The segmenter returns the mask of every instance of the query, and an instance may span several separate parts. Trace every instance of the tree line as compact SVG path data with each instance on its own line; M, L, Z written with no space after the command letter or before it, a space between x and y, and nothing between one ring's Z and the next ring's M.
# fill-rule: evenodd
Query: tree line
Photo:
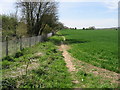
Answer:
M16 2L16 13L8 15L0 15L1 18L2 16L2 23L3 35L3 39L7 36L12 37L10 38L23 36L27 37L32 36L36 36L49 33L50 32L56 32L56 31L64 28L65 27L60 21L59 23L58 10L58 4L60 4L54 1L47 2L49 1L43 2L25 2L24 0L20 0L22 1ZM19 18L18 17L17 12L20 12L21 14Z

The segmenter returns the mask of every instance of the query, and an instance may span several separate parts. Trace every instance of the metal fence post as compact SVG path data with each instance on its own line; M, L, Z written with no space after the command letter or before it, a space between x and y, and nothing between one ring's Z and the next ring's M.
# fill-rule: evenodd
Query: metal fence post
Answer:
M8 56L8 37L6 35L6 56Z

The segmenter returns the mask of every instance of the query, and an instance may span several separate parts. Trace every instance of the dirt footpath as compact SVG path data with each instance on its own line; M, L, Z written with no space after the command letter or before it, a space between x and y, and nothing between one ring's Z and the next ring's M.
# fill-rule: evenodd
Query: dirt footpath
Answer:
M99 76L98 75L104 78L101 78L101 80L104 79L102 80L108 79L106 80L110 80L111 83L115 83L120 84L119 80L120 74L110 71L106 69L100 68L87 63L76 59L72 57L70 53L69 54L67 50L71 48L69 46L64 44L62 40L61 43L60 47L59 45L59 50L63 52L62 54L63 54L65 62L66 62L66 66L71 74L73 71L75 73L79 70L84 70L85 72L94 74L95 76ZM75 83L79 83L79 82L76 78L74 81ZM65 37L63 36L62 36L64 41L65 41Z

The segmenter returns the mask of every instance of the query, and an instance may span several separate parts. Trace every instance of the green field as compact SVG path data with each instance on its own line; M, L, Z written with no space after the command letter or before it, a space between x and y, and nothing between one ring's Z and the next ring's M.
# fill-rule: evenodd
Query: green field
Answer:
M64 37L65 35L66 40L66 44L68 44L72 47L71 48L69 51L72 55L73 57L77 58L77 59L91 64L95 66L107 69L111 71L113 71L119 73L120 73L119 69L118 68L118 31L116 30L61 30L60 32Z
M3 89L12 88L10 89L19 88L79 88L77 87L84 88L117 88L118 86L116 82L114 82L110 81L113 79L104 78L101 76L97 75L97 76L92 73L88 72L85 71L84 68L88 68L83 64L82 63L83 68L76 64L80 64L77 59L73 62L75 66L78 70L78 72L73 72L71 73L69 72L63 57L62 52L58 50L57 46L61 45L61 41L63 41L63 37L59 34L62 33L66 38L66 39L65 43L70 45L71 47L70 51L72 55L80 60L90 63L99 67L101 67L114 71L118 72L117 65L117 56L115 53L113 54L113 52L118 52L117 51L117 38L115 38L118 32L114 31L92 31L68 30L62 30L56 35L51 37L45 42L40 43L30 48L26 48L21 51L17 52L15 55L3 58L2 65L2 83ZM21 70L25 70L26 67L22 67L27 64L31 67L31 69L26 70L28 72L27 73L23 71L23 73ZM113 38L110 38L113 40L109 41L110 37L107 33L109 32ZM75 79L79 81L79 83L75 83L73 82ZM36 65L36 63L38 64L37 68L32 68L32 67ZM102 38L101 35L108 37L106 38ZM24 74L20 75L19 70ZM109 59L110 58L114 58L114 61ZM101 53L99 55L98 53L101 49ZM110 63L105 63L104 60L105 60ZM35 63L35 65L32 66L32 63ZM100 58L100 55L102 55L102 58ZM107 53L103 55L102 54L102 53ZM112 52L112 53L111 55L110 52ZM103 39L102 40L102 41L99 40ZM98 42L97 40L98 37ZM108 49L111 48L113 49ZM105 58L106 57L107 57L109 58Z

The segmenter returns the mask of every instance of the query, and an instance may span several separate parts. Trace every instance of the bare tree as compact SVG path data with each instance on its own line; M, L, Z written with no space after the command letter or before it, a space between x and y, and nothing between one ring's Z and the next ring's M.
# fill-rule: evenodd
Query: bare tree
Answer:
M21 9L22 15L24 17L27 24L28 29L27 33L30 35L41 35L44 31L45 26L48 25L51 27L55 26L55 22L56 23L58 19L57 14L57 7L58 3L56 2L51 2L53 1L49 2L24 2L24 0L21 1L17 3L17 4L20 9Z

